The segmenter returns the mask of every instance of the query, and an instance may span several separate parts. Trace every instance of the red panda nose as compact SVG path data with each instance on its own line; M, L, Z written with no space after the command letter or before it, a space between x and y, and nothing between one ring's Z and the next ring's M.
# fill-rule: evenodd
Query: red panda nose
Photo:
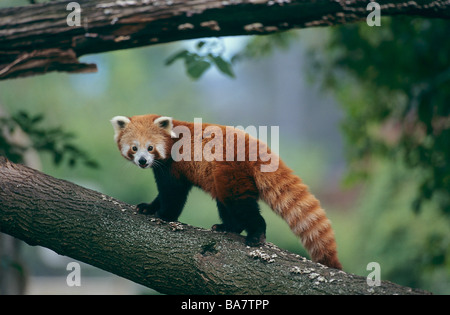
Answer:
M146 165L147 164L147 160L145 158L141 157L138 161L138 163L142 166Z

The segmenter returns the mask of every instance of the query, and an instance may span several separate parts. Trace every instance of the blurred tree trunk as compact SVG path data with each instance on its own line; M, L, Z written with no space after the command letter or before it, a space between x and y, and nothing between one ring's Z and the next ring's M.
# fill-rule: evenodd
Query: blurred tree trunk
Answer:
M0 10L0 79L12 78L45 73L51 71L86 72L96 71L96 65L79 62L78 58L83 55L195 38L237 35L266 34L289 29L342 24L365 20L373 9L367 10L368 0L233 0L191 0L156 1L148 0L78 0L81 12L77 13L74 7L67 8L68 1L58 1ZM450 3L445 0L379 0L381 16L414 15L425 17L450 19Z
M317 264L268 243L258 248L252 248L245 246L243 237L235 234L221 233L197 228L176 222L165 222L151 216L137 215L131 206L105 195L47 175L27 167L12 163L0 156L0 231L14 236L32 245L39 245L50 248L56 252L90 264L166 294L426 294L427 292L400 286L383 280L380 286L368 286L365 278Z
M25 293L26 283L27 278L26 275L24 262L21 258L20 250L22 242L19 240L6 234L0 233L0 295L20 295Z
M25 294L27 280L26 264L22 258L21 249L23 242L18 239L2 233L0 233L0 295L12 295ZM20 128L16 128L12 133L8 128L0 129L0 138L5 138L8 143L25 147L29 147L30 138ZM29 166L40 169L41 165L39 157L35 149L29 148L23 152L20 161ZM8 115L0 104L0 118L6 118Z

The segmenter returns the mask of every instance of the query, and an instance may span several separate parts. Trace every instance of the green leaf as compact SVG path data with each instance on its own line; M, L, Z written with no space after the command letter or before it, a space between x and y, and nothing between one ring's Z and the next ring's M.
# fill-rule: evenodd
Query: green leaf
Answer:
M63 154L61 152L55 151L54 152L54 164L58 166L61 162L63 157Z
M202 41L204 40L200 41L196 44L197 49L201 49L206 43L206 41Z
M74 167L76 163L76 159L74 158L70 158L69 163L69 165L72 169Z
M215 56L211 54L208 55L210 59L216 66L221 72L233 78L235 78L235 76L232 68L232 64L229 62L225 60L220 56Z
M196 58L194 59L189 61L188 62L186 58L186 70L188 74L191 78L196 79L200 78L203 73L212 65L208 62L203 59L200 59Z
M35 124L43 120L44 116L41 114L37 114L39 115L34 116L31 121L32 124Z
M96 161L92 160L87 160L84 162L85 166L92 168L99 168L99 164Z
M182 50L174 54L166 59L165 64L166 66L170 65L174 62L179 59L186 59L190 54L188 50Z

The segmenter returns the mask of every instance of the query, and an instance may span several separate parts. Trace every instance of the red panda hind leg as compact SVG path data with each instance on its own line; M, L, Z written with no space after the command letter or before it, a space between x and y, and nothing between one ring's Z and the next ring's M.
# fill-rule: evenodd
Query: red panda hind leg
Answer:
M244 226L241 221L237 219L237 217L232 215L232 213L222 202L218 201L216 201L220 219L221 219L222 223L223 224L217 224L213 225L211 229L214 231L223 232L230 232L240 234L244 230Z
M262 216L261 217L259 206L256 199L252 198L247 198L243 199L239 199L228 201L225 203L217 201L218 208L220 217L223 223L219 224L213 225L212 230L218 231L240 233L245 229L247 233L246 242L247 246L259 246L265 243L266 237L266 224Z
M226 231L228 232L241 233L244 229L247 233L246 244L250 246L258 246L264 243L266 238L266 224L260 213L258 202L259 194L256 186L253 180L247 171L246 166L243 162L234 162L232 163L222 163L214 169L214 183L215 187L213 195L216 199L220 217L223 223L214 225L212 229L218 231Z

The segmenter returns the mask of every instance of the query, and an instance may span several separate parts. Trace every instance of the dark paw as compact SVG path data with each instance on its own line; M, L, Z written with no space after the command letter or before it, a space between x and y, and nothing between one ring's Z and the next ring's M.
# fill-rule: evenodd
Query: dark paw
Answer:
M158 207L152 203L141 203L136 206L137 212L143 214L147 215L151 215L155 213L158 209Z
M228 231L225 226L224 224L214 224L211 228L212 231L222 232L226 232Z
M256 247L260 246L264 244L266 240L266 238L265 234L261 234L259 235L248 235L246 238L246 245L252 247Z

